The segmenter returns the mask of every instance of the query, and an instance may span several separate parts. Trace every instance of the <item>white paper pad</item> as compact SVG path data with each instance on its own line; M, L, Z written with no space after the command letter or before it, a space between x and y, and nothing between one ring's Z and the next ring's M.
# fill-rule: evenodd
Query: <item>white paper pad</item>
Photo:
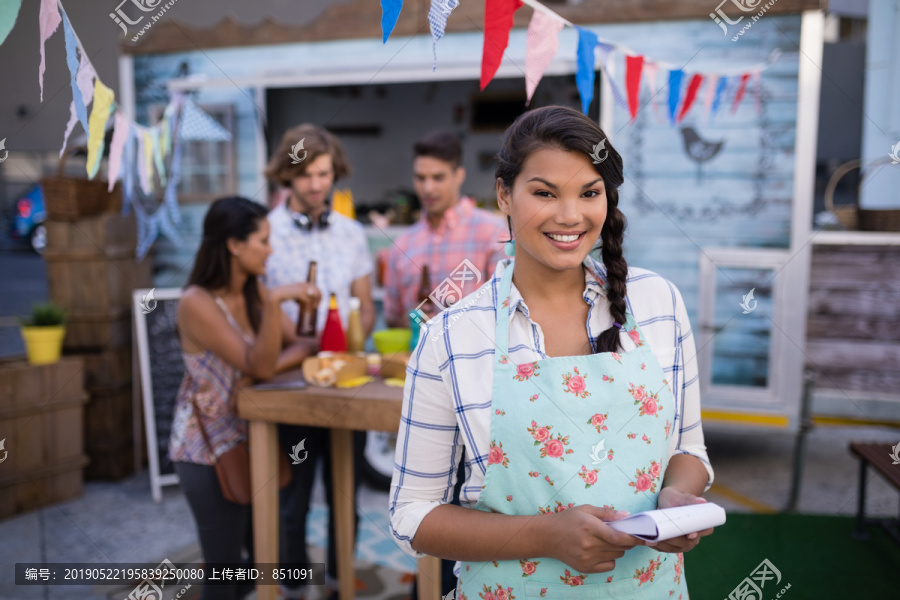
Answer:
M708 502L699 504L642 512L625 518L607 523L611 528L648 541L662 541L725 524L726 516L724 509L716 504Z

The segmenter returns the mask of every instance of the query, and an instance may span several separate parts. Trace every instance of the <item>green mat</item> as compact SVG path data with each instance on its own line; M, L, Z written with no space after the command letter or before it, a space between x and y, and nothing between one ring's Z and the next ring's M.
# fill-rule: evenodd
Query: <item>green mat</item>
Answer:
M854 518L829 516L729 514L725 525L717 528L714 534L703 539L695 549L685 555L685 571L691 600L727 600L730 593L767 558L781 574L780 584L773 580L766 582L761 598L746 596L755 600L773 600L790 583L790 588L779 596L779 600L884 599L900 599L900 548L880 527L869 526L870 541L858 541L849 536L855 525Z

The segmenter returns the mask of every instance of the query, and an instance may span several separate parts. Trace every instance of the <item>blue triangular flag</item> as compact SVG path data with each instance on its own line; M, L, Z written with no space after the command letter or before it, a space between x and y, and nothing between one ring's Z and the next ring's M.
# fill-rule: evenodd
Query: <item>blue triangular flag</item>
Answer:
M719 106L721 98L726 87L728 82L728 77L722 76L719 80L716 88L714 97L711 108L711 117L717 113Z
M402 6L402 0L381 0L382 14L382 20L381 22L383 34L383 43L387 43L386 42L395 26L399 16Z
M668 86L669 84L668 104L670 120L674 124L680 96L681 81L683 76L683 71L679 69L669 71Z
M598 38L593 32L576 26L578 34L576 84L581 97L583 114L587 114L593 98L595 73L595 49L598 43Z
M89 131L88 118L84 101L80 88L77 83L77 76L79 68L79 60L77 54L77 41L73 30L69 22L67 15L63 11L62 16L64 28L66 55L66 60L70 73L71 86L76 114L86 133Z

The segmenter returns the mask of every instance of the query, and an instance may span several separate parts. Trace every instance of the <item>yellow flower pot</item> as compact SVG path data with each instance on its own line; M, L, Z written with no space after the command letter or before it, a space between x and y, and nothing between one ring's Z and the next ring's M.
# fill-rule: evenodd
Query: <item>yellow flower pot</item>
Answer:
M28 362L33 365L51 364L57 362L60 358L65 332L65 326L40 327L23 326L20 331L25 342Z

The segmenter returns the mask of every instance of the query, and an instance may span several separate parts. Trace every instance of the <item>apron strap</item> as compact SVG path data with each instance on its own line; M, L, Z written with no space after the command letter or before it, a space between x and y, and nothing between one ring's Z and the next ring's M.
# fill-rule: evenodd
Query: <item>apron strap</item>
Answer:
M508 357L509 333L509 300L511 292L511 285L515 259L511 257L509 265L505 268L500 281L498 292L496 312L497 318L495 333L495 359L499 362L503 356Z

